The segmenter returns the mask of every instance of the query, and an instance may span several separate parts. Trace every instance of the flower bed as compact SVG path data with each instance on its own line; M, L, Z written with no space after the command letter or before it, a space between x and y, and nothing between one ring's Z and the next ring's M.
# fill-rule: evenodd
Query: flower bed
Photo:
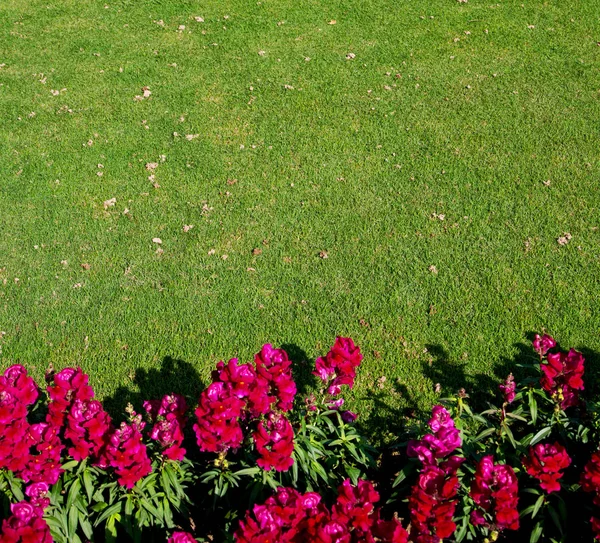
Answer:
M578 351L558 352L554 339L544 334L532 342L540 362L521 369L528 376L518 385L511 374L499 386L500 403L477 414L472 410L463 391L433 407L431 417L409 441L379 453L355 428L356 414L343 410L343 388L352 386L363 355L350 338L337 338L329 353L316 360L314 375L323 383L319 394L299 397L290 362L286 352L265 344L252 363L220 362L191 413L185 398L175 392L143 403L143 414L127 406L127 420L117 425L95 397L87 376L77 367L46 373L47 388L43 392L20 364L9 367L0 378L0 491L2 523L0 543L167 540L173 543L197 541L234 541L238 543L296 542L322 543L480 541L484 540L570 541L600 538L600 455L598 449L598 405L584 398L584 358ZM393 471L389 470L386 456L395 460Z

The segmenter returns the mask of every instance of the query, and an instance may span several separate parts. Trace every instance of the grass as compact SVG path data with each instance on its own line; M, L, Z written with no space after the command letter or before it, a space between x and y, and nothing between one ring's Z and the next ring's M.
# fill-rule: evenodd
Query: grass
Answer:
M145 375L146 393L161 393L169 385L195 395L218 359L238 356L246 361L265 342L286 346L307 361L325 352L337 334L353 337L366 355L351 401L367 420L374 407L395 417L403 407L425 408L435 400L436 381L448 392L459 386L491 385L519 353L528 333L545 328L564 344L599 351L600 166L597 135L600 127L600 2L517 1L487 2L359 0L286 2L282 0L185 1L3 0L0 13L0 172L0 293L1 367L20 361L41 375L46 366L82 365L101 397L139 390ZM556 239L568 231L573 237L564 247ZM104 209L103 202L113 197L117 205ZM136 102L144 87L152 96ZM144 165L158 162L152 173Z

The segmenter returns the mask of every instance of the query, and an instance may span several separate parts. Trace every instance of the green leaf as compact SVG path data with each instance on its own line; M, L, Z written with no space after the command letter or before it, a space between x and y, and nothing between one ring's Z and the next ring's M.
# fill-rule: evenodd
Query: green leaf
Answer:
M103 521L109 517L112 517L120 512L122 507L122 503L120 501L110 506L105 508L94 524L96 527ZM114 525L114 519L113 522Z
M80 513L79 516L79 524L81 527L84 534L89 540L93 540L93 531L92 526L87 517L84 515Z
M535 434L534 436L529 443L529 446L532 446L543 439L550 435L552 428L550 427L545 427Z
M255 475L261 471L260 468L256 467L248 467L250 468L245 468L240 470L236 472L235 473L236 476L250 475L254 476Z
M73 503L79 495L81 487L81 482L79 478L76 478L70 488L68 492L66 505L66 509L70 511L73 507Z
M106 524L105 529L105 543L116 543L117 539L117 530L115 524L116 517L111 516Z
M517 444L510 428L507 424L503 424L503 426L502 427L510 441L512 445L515 449L517 448Z
M165 498L163 500L163 514L165 521L166 524L168 528L173 528L174 526L173 518L169 501Z
M75 460L72 460L67 462L61 466L64 471L69 471L73 468L79 464L79 462Z
M535 503L533 507L532 514L532 518L536 518L535 517L539 511L540 508L544 502L545 498L545 496L544 495L540 495Z
M492 427L484 430L473 439L473 442L477 442L491 435L496 432L496 428Z
M68 528L69 538L72 539L76 536L76 533L79 521L79 511L74 507L70 507L68 514Z
M538 411L537 406L537 402L532 392L530 391L528 395L528 400L531 416L533 426L534 425L536 424Z
M82 476L87 496L88 502L92 502L92 497L94 493L94 488L92 476L89 470L85 469Z
M543 526L541 522L538 522L535 526L531 533L530 539L530 543L537 543L537 542L542 534L543 530Z
M563 529L558 515L555 509L550 504L548 507L548 511L553 522L559 531L561 535L564 535Z

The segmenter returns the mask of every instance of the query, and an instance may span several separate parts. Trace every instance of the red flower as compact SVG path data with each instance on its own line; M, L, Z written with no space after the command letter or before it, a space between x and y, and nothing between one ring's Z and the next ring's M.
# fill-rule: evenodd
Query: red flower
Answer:
M544 390L551 394L553 398L557 401L563 410L578 403L578 390L584 390L583 374L584 372L584 359L581 353L572 349L567 353L561 352L548 354L547 359L547 364L541 364L541 370L543 374L541 380L541 385Z
M504 529L516 530L519 526L519 514L517 509L518 499L518 485L516 475L510 466L503 464L494 464L493 457L489 455L483 457L477 465L475 476L470 492L471 497L480 509L472 512L470 521L474 525L483 525L500 531ZM485 514L492 515L491 524L485 518Z
M2 522L2 529L0 533L0 543L52 543L53 540L46 522L42 517L43 509L26 502L21 502L16 504L11 504L11 510L12 516Z
M293 464L292 454L294 449L294 434L292 426L285 416L281 414L271 413L268 417L266 422L264 421L259 424L253 436L257 451L261 456L257 461L258 465L266 470L273 468L277 471L287 471Z
M587 463L581 476L580 483L584 492L593 492L594 494L593 502L596 507L600 507L600 452L594 452ZM596 539L600 539L600 518L593 516L591 519L592 529L595 535Z
M357 487L353 487L348 480L339 489L340 495L331 512L322 502L319 494L312 492L301 494L294 489L281 487L277 489L275 495L267 499L263 505L254 505L252 513L248 511L234 535L234 542L239 543L374 543L407 543L408 535L397 520L385 521L380 519L379 510L374 507L374 503L379 500L379 495L374 490L372 484L366 481L360 481Z
M418 479L417 484L413 486L409 500L409 506L411 518L411 536L416 537L415 541L420 541L419 537L425 537L434 536L437 541L451 536L456 529L456 525L452 520L457 503L455 498L460 484L456 472L456 464L445 466L447 470L431 465L424 465Z
M145 401L143 405L149 416L153 426L149 433L150 438L158 442L162 448L162 454L167 458L173 460L183 460L186 452L182 445L184 438L183 429L187 421L185 414L187 407L184 397L178 394L170 394L163 397L162 400Z
M320 378L324 383L328 384L328 393L332 395L338 395L342 385L347 385L352 389L356 374L355 370L360 364L363 358L359 348L350 338L337 337L333 347L330 350L325 357L321 357L317 359L315 364L316 368L313 374Z
M539 480L541 488L550 493L561 490L559 480L563 475L562 471L570 465L571 460L563 446L556 442L554 445L541 443L529 448L528 456L523 460L523 464L529 474Z
M173 533L171 537L169 538L167 543L196 543L196 540L190 533L186 532L179 531Z

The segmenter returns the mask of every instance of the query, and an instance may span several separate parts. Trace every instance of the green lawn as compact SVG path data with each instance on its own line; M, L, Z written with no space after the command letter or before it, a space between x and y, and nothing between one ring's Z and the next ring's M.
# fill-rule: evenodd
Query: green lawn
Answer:
M101 397L167 392L172 386L195 396L217 360L237 356L246 361L265 342L287 346L300 361L324 353L337 335L352 336L366 355L351 402L366 422L375 405L390 423L400 408L430 406L438 381L446 393L461 385L492 387L495 373L505 374L530 332L545 328L565 346L590 348L589 365L600 364L600 312L598 305L600 242L600 0L562 1L348 0L343 1L218 0L4 0L0 6L0 292L1 368L20 361L41 375L46 366L82 365ZM572 236L563 246L556 240L568 232Z

